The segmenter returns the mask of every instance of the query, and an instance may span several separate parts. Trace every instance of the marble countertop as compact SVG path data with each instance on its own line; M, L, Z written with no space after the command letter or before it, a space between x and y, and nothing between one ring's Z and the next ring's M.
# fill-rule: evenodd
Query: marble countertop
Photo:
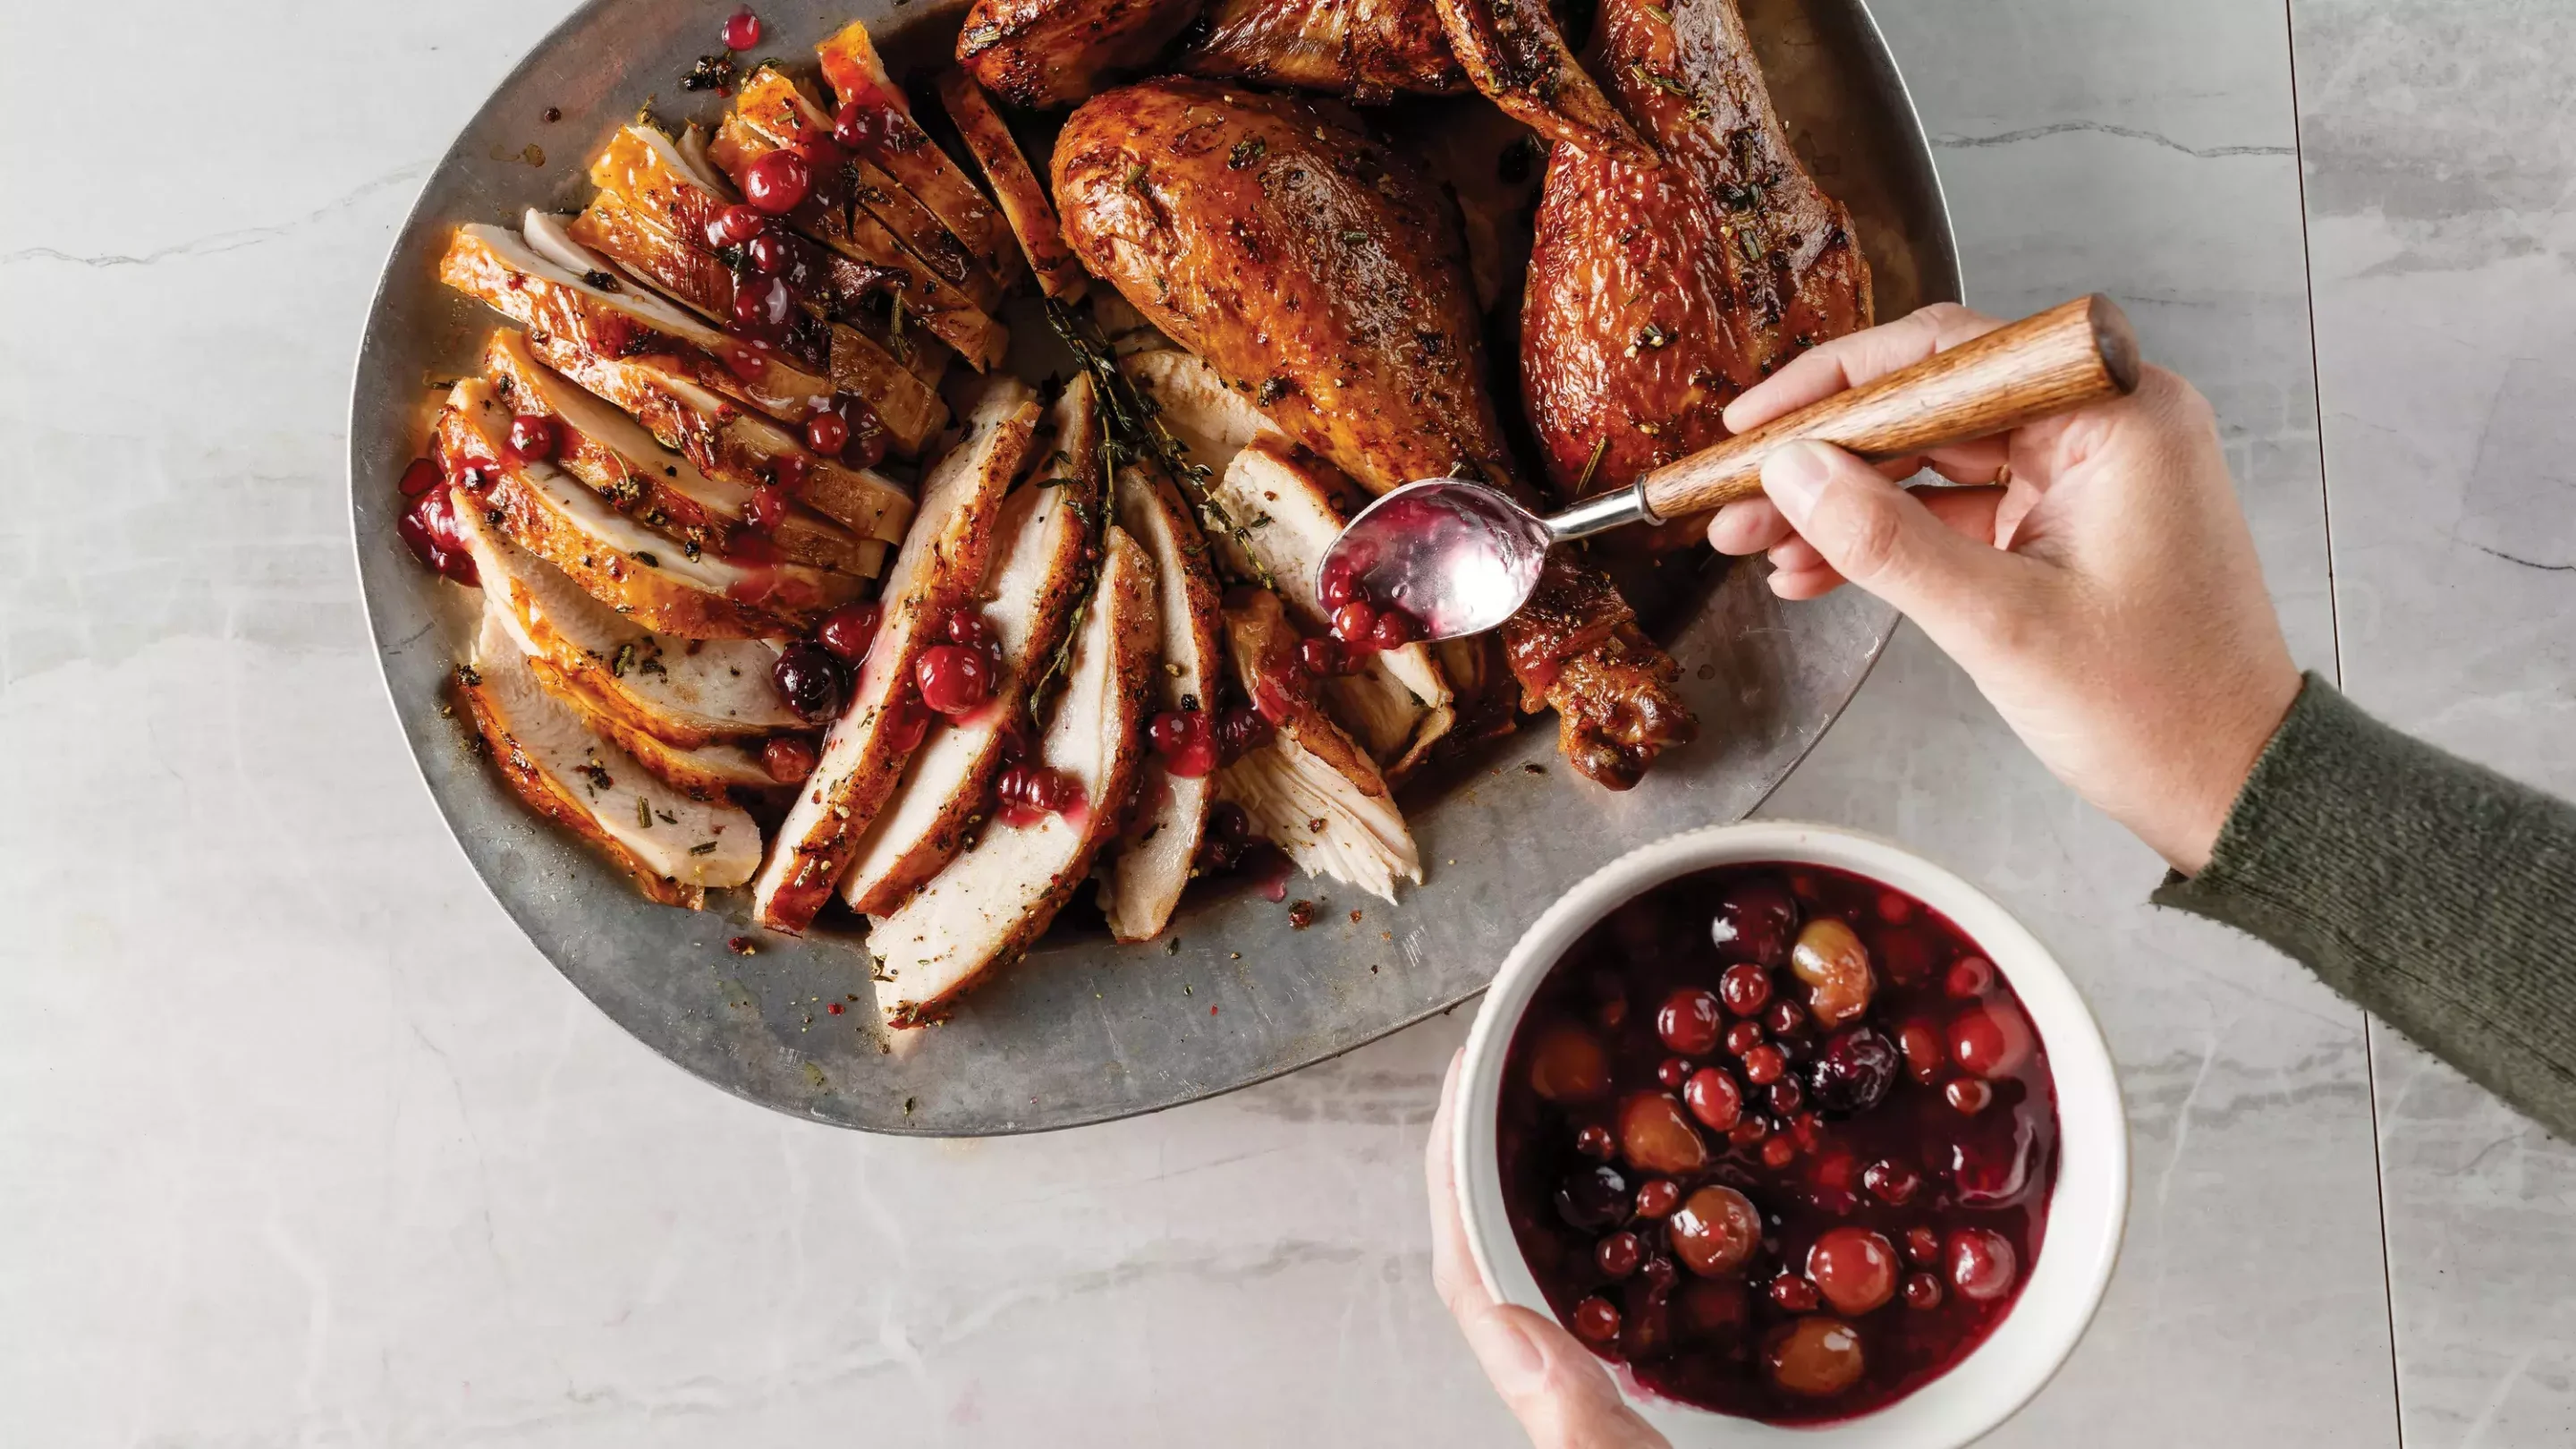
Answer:
M943 1143L866 1138L780 1117L701 1087L620 1034L545 965L477 886L420 789L376 680L346 542L342 416L352 336L389 232L459 121L569 2L141 4L47 9L39 45L0 47L0 82L34 122L0 227L0 415L10 439L0 581L0 895L13 916L0 950L0 1443L52 1446L961 1444L1496 1445L1514 1437L1429 1292L1417 1157L1440 1071L1466 1022L1443 1018L1281 1082L1164 1115L1038 1139ZM2296 652L2394 722L2558 792L2576 783L2576 126L2564 102L2576 13L2555 1L1919 0L1880 14L1936 143L1973 300L2009 314L2099 287L2128 305L2152 356L2192 376L2213 399ZM1981 881L2056 947L2098 1008L2129 1092L2137 1176L2122 1264L2092 1335L1995 1445L2546 1446L2576 1437L2576 1156L2245 938L2144 906L2157 863L2034 766L1954 668L1906 632L1828 741L1766 808L1893 834ZM292 76L294 105L243 109L242 79Z

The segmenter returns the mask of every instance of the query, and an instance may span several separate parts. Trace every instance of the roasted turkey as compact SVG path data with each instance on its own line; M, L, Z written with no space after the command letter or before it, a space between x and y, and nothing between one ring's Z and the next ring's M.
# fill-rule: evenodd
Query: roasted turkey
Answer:
M1079 107L1060 134L1051 169L1068 241L1091 273L1112 283L1149 321L1204 360L1284 431L1377 494L1417 478L1461 474L1521 489L1486 383L1480 331L1454 214L1403 159L1366 132L1301 100L1200 81L1162 78L1107 93ZM1640 632L1616 592L1571 557L1551 561L1546 595L1556 607L1506 627L1504 640L1529 708L1556 707L1563 753L1584 774L1619 789L1634 783L1662 747L1689 739L1695 722L1673 690L1675 668Z

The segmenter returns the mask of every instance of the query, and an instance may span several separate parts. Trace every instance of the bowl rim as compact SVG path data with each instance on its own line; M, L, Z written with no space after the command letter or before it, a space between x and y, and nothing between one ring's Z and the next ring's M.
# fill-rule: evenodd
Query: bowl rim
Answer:
M2107 1046L2078 989L2041 941L1970 881L1890 840L1837 826L1764 820L1695 828L1640 847L1601 867L1548 907L1502 963L1473 1023L1464 1051L1450 1145L1460 1207L1478 1274L1494 1297L1553 1316L1511 1233L1501 1193L1496 1135L1501 1071L1513 1033L1540 983L1582 933L1641 892L1693 871L1728 864L1781 861L1845 869L1905 892L1948 915L2012 983L2048 1053L2060 1124L2060 1160L2038 1258L2010 1312L1986 1339L1944 1374L1894 1402L1860 1416L1821 1425L1778 1426L1682 1404L1644 1391L1623 1368L1611 1366L1624 1398L1679 1448L1790 1442L1856 1449L1954 1449L1998 1426L2035 1396L2067 1359L2094 1317L2116 1264L2128 1207L2129 1149L2125 1108Z

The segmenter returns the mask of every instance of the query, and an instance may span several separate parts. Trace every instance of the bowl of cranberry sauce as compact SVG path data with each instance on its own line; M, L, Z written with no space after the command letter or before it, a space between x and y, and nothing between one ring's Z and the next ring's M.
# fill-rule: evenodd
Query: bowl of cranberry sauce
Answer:
M1613 1367L1624 1392L1677 1443L1742 1443L1793 1432L1800 1440L1920 1446L1965 1443L2004 1419L2045 1382L2089 1323L2116 1254L2126 1195L2125 1118L2100 1034L2071 984L2035 938L1966 882L1887 843L1819 827L1761 823L1694 832L1635 853L1594 876L1546 913L1498 974L1469 1042L1455 1161L1478 1264L1498 1295L1552 1315Z

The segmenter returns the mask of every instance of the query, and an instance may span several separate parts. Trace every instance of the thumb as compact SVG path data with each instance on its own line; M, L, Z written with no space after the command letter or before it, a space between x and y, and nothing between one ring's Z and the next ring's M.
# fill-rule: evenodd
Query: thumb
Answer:
M1967 538L1940 521L1925 505L1852 454L1825 443L1802 439L1781 445L1764 458L1761 477L1767 495L1797 532L1843 578L1898 608L1938 639L1956 632L1974 607L1991 609L1999 593L2010 587L2015 560L1989 545Z
M1603 1363L1555 1322L1520 1306L1487 1303L1459 1314L1461 1327L1488 1377L1536 1449L1670 1449L1669 1442L1626 1405Z

